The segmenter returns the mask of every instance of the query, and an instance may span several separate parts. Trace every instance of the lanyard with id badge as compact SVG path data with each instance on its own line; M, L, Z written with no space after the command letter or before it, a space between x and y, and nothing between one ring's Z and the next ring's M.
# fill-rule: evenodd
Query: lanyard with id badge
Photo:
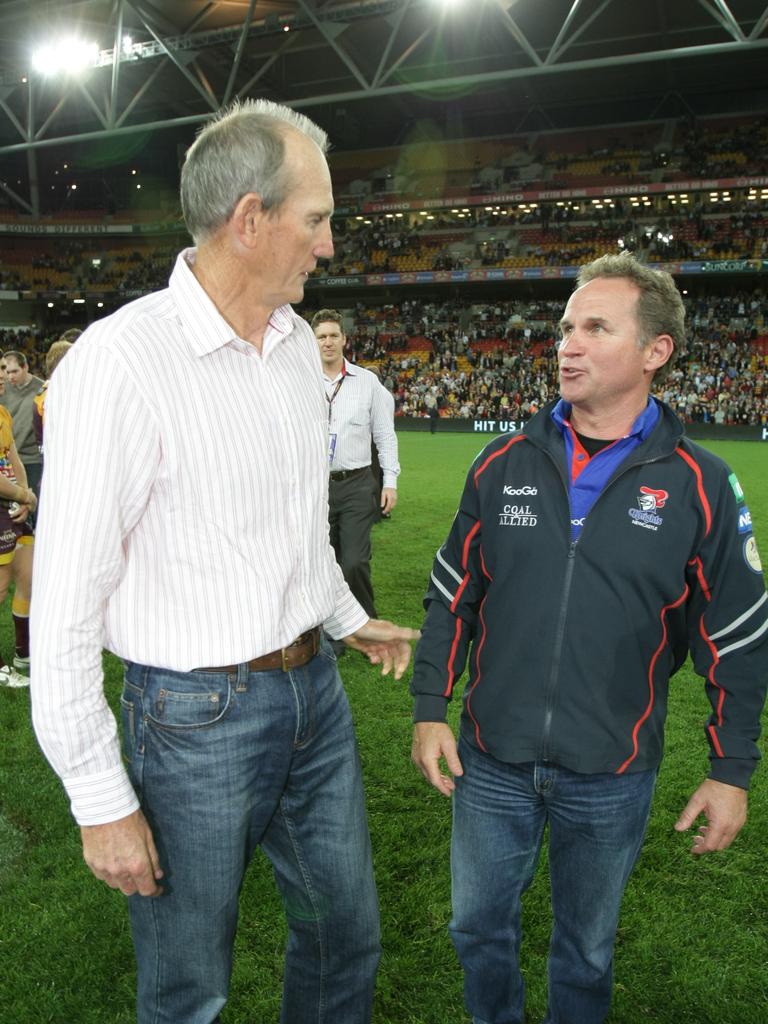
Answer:
M346 376L346 367L343 365L340 377L336 384L332 394L329 396L326 391L326 398L329 408L328 412L329 432L329 444L328 455L329 465L333 464L338 435L337 433L330 432L330 428L333 403L337 396Z

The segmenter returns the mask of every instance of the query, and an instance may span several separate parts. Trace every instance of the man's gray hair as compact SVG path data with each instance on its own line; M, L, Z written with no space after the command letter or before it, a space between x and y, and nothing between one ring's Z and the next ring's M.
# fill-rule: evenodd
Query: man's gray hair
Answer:
M685 349L685 307L681 296L672 276L667 272L654 269L638 260L634 254L626 250L617 254L606 254L579 268L576 287L580 287L598 278L625 278L640 290L636 311L639 328L639 344L643 348L659 335L666 334L672 338L675 347L667 363L656 371L653 383L659 383L666 378L680 352Z
M298 131L316 143L322 153L326 153L329 145L327 134L307 117L285 106L264 99L240 101L221 112L202 129L187 153L181 172L181 202L184 220L195 243L206 240L227 222L239 200L249 192L258 194L265 209L278 208L295 185L285 169L285 136L290 130Z

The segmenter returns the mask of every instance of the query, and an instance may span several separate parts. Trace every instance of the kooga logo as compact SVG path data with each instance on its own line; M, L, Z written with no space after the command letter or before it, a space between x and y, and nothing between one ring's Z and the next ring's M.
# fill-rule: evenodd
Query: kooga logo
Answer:
M519 495L537 495L537 488L526 485L520 488L514 488L510 485L505 485L503 489L503 494L512 496Z

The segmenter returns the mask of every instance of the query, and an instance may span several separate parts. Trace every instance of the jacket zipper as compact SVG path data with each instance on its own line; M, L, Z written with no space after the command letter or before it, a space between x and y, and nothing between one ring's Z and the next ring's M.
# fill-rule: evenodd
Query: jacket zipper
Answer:
M551 671L545 694L545 709L540 744L539 760L548 761L550 753L550 737L565 630L565 626L569 605L570 592L575 565L575 559L579 539L571 541L568 552L565 577L561 594L560 606ZM666 457L663 453L654 457L636 461L619 468L617 474L608 482L590 510L590 514L610 487L628 471L638 466L647 465ZM546 448L542 449L554 465L565 491L568 510L568 527L570 531L570 503L567 483L556 458Z

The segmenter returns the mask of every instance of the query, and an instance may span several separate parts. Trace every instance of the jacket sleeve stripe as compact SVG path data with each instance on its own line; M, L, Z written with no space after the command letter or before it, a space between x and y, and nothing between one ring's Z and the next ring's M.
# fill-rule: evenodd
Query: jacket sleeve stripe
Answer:
M446 570L456 581L458 583L462 583L462 577L442 556L440 549L437 550L436 557L437 559Z
M474 482L477 486L478 479L492 461L507 452L512 445L525 439L524 434L519 434L508 441L504 446L493 453L479 466L474 475Z
M768 631L768 617L765 622L755 631L750 635L721 649L717 653L720 660L724 655L748 645L758 639Z
M685 600L690 592L687 584L680 597L673 603L662 608L660 615L662 627L662 639L651 659L648 671L649 699L647 707L634 726L632 733L633 752L617 770L615 774L622 774L636 757L639 751L638 735L640 729L652 712L655 700L654 671L656 663L667 642L668 633L666 619L667 612L680 606Z
M757 602L746 611L721 630L711 635L710 639L717 640L725 636L731 632L752 616L768 599L768 592L764 592Z
M448 602L452 604L455 599L455 595L451 594L443 584L438 580L433 571L430 575L431 580L440 592L444 595Z
M686 452L678 448L677 453L689 466L693 472L696 478L698 491L705 517L706 527L706 531L705 535L708 535L711 529L712 521L711 508L704 489L701 470L697 462Z
M450 698L455 682L455 658L461 636L463 622L458 616L456 619L454 636L450 652L448 663L448 678L446 687L443 693L443 696Z

